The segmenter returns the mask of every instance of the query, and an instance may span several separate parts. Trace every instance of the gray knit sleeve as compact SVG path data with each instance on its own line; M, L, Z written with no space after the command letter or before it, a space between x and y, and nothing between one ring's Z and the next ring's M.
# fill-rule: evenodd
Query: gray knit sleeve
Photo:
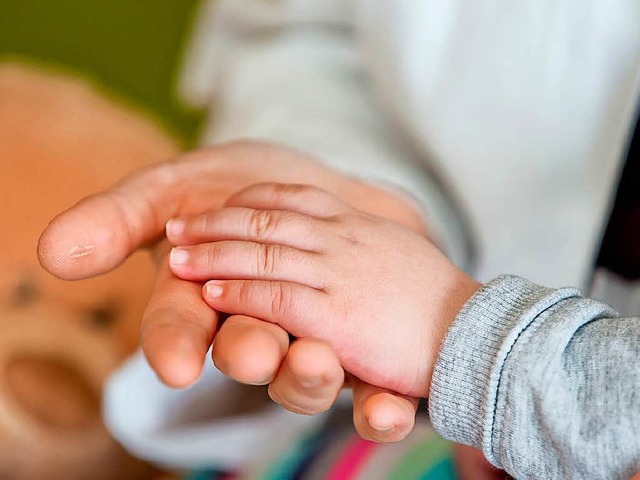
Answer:
M581 297L576 289L550 290L514 276L501 276L481 288L462 309L445 338L434 371L429 401L431 419L436 430L447 439L481 448L491 462L519 479L627 479L640 470L640 318L619 318L611 308L601 303Z

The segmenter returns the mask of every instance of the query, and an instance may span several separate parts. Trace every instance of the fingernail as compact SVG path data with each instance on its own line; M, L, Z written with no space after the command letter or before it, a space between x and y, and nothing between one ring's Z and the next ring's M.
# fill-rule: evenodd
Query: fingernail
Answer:
M371 427L375 429L377 431L381 433L385 433L393 431L395 427L395 424L391 423L392 424L377 424L371 423Z
M221 297L222 293L223 293L223 289L221 285L217 283L210 282L206 284L205 285L205 296L213 299Z
M170 253L169 260L170 264L175 266L184 264L188 261L189 257L189 252L185 249L178 247L173 247Z
M377 412L368 419L370 424L372 428L379 432L388 432L393 430L396 426L396 421L395 415L393 411L388 409L384 409Z
M184 220L175 218L169 220L166 224L166 230L167 236L179 236L184 232L185 228L185 224Z

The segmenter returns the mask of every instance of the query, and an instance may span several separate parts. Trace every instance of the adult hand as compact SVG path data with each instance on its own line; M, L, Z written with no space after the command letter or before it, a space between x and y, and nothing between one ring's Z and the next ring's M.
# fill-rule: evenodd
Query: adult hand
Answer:
M403 199L388 192L338 174L298 152L262 143L240 142L205 149L184 155L174 161L158 164L135 173L105 192L86 198L54 219L43 233L38 250L42 265L57 277L72 280L99 275L115 268L137 249L150 246L160 263L155 287L143 320L141 343L150 365L164 382L175 387L188 386L199 377L206 354L218 329L218 316L201 299L200 285L178 279L170 273L166 261L165 223L172 217L196 214L220 207L231 194L253 183L269 181L314 184L335 194L355 208L389 218L417 230L423 229L419 216ZM227 319L219 332L214 349L214 361L229 375L246 383L271 384L272 396L288 408L306 413L314 413L329 407L341 386L343 373L333 352L326 345L308 340L297 340L290 349L288 335L281 328L247 317L240 316ZM365 437L382 441L399 440L411 430L417 404L415 400L387 392L356 381L354 385L354 414L357 427Z

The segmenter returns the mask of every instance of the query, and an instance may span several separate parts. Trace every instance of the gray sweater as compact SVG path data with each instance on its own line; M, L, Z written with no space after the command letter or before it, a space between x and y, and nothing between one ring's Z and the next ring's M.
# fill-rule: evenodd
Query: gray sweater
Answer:
M577 290L570 288L555 290L542 287L515 276L501 276L481 288L463 308L446 336L435 367L429 401L429 410L434 427L444 438L481 448L490 462L520 479L627 479L640 470L640 318L620 318L609 306L582 297Z

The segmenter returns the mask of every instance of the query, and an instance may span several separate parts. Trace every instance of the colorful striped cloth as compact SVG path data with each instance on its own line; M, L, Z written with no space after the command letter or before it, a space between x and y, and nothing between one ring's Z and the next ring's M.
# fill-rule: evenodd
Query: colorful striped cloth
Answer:
M419 417L414 431L402 442L391 444L378 444L361 439L353 429L350 412L340 411L334 413L326 424L319 430L307 433L281 451L264 455L257 453L255 462L238 472L232 473L209 471L192 472L185 480L295 480L315 479L332 480L376 480L380 479L405 480L455 480L451 444L437 435L430 425L426 417Z

